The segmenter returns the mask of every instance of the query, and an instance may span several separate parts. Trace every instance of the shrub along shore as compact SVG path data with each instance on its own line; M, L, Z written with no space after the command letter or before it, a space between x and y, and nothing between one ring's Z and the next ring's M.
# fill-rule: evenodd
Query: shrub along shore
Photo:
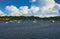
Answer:
M53 20L60 21L60 16L52 17L44 17L44 18L31 16L0 16L0 21L9 21L13 20L11 21L16 20Z

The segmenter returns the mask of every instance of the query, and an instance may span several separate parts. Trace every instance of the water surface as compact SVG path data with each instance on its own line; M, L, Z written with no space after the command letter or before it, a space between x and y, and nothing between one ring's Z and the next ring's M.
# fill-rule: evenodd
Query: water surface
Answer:
M0 39L60 39L60 21L50 22L52 21L12 21L14 22L11 21L9 22L0 22Z

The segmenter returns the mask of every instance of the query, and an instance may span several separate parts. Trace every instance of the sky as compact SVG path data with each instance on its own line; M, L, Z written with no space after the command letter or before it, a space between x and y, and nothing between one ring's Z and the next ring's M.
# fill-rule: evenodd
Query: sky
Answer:
M60 0L0 0L0 16L31 16L44 17L49 17L60 16Z

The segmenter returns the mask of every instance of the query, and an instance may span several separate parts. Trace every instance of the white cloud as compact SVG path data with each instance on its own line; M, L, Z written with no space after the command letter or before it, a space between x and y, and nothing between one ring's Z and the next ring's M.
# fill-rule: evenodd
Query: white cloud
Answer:
M7 14L3 14L5 13L0 10L0 16L5 16Z
M60 4L58 4L53 0L37 0L36 3L32 3L32 6L36 6L36 4L40 5L36 7L39 7L40 11L39 9L38 14L34 14L37 16L42 17L48 17L52 16L56 16L60 13L58 12L60 9Z
M17 6L12 5L10 6L6 6L6 9L10 17L11 16L32 16L32 12L34 16L34 13L37 13L39 11L39 7L33 6L29 9L28 6L22 6L19 8L15 7Z
M20 10L15 6L11 5L12 6L6 6L6 10L8 11L10 17L11 16L20 16L22 14L18 11Z
M21 6L20 8L20 12L23 14L28 14L29 13L28 10L29 12L28 6Z
M36 2L36 0L32 0L32 2Z
M17 6L12 5L10 6L6 6L6 9L10 17L11 16L20 16L24 14L28 14L28 9L29 11L28 6L22 6L19 8L15 7Z
M29 2L32 2L30 3L35 2L38 0L29 0Z
M30 8L32 14L33 13L37 13L39 11L39 7L33 6Z
M6 6L6 9L10 17L11 16L30 16L34 15L32 16L44 17L57 16L58 16L58 15L60 12L59 13L60 8L60 4L58 4L53 0L32 0L32 3L31 8L28 8L28 6L22 6L18 8L17 7L13 5L9 6ZM3 13L2 15L5 15L0 9L0 13ZM36 6L37 3L39 6Z

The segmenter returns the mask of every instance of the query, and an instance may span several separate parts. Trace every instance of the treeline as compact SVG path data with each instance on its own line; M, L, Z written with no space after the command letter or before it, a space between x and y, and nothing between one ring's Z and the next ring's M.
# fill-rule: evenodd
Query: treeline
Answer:
M31 16L0 16L0 21L5 21L16 20L59 20L60 22L60 16L52 17L45 17L43 18Z
M16 20L39 20L40 18L39 17L29 16L1 16L0 19L0 21L5 21Z

